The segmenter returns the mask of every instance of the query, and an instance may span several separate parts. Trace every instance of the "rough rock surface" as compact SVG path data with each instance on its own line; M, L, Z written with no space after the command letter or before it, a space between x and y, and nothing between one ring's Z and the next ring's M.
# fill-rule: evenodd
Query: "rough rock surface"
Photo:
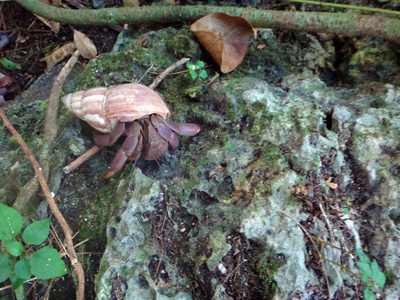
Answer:
M167 101L175 121L198 123L203 130L194 137L180 137L180 146L156 162L138 161L127 166L111 180L101 179L118 146L103 151L70 175L61 176L62 163L90 147L90 130L63 109L64 126L70 127L60 135L60 160L54 165L52 187L54 192L61 195L63 212L70 217L74 230L80 230L80 239L91 237L91 242L80 247L82 251L104 251L96 281L96 298L102 299L272 299L275 295L282 299L323 299L329 296L339 299L358 299L365 288L354 252L359 247L386 272L386 285L382 290L375 285L374 291L386 299L395 299L400 294L399 245L400 111L400 88L387 82L387 77L371 78L380 82L331 87L332 63L335 52L332 41L322 44L313 36L306 34L288 34L279 40L270 31L262 31L257 42L252 41L246 58L236 71L218 78L192 80L187 73L168 77L157 90ZM122 33L114 52L100 56L90 63L78 81L67 87L68 91L100 85L109 85L139 79L152 63L160 70L187 54L194 61L204 59L193 35L184 30L165 29L132 38L129 31ZM7 140L8 136L2 133L0 140L7 145L0 161L0 170L9 170L13 178L30 165L8 158L15 150ZM350 67L343 75L357 83L370 78L359 68L356 74ZM16 191L11 182L1 181L0 192L10 202ZM86 269L97 268L90 255L86 262ZM17 185L23 185L33 173L26 172L24 179ZM390 64L390 77L398 66ZM145 77L144 84L152 81Z

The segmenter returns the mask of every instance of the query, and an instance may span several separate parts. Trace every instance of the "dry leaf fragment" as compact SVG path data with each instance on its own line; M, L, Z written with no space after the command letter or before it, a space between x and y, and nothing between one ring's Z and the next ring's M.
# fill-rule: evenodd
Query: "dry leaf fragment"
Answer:
M60 29L60 23L55 21L46 19L40 16L35 14L35 16L47 26L55 33L58 33Z
M45 61L47 65L47 70L51 68L59 62L61 61L67 56L73 53L75 49L75 45L71 42L66 44L59 48L55 50L41 60L41 61Z
M47 26L55 33L58 33L60 29L60 23L55 21L44 18L35 14L35 16ZM38 0L41 2L47 5L56 7L59 6L59 1L53 1L52 3L48 0Z
M191 29L195 34L201 43L220 66L222 73L227 73L235 69L242 61L245 55L248 46L250 35L253 31L256 37L256 32L247 20L241 17L232 17L224 13L212 13L198 20L191 25Z
M293 188L292 191L295 195L300 196L298 195L306 196L308 194L308 190L306 186L299 184Z
M81 56L87 59L92 59L96 57L97 55L97 49L93 42L84 34L76 30L74 30L74 41L75 45Z
M330 177L326 180L326 184L329 188L334 189L335 189L339 186L335 183L331 182L333 178L334 177Z
M260 50L266 47L266 46L263 42L262 44L258 44L256 48L258 50Z

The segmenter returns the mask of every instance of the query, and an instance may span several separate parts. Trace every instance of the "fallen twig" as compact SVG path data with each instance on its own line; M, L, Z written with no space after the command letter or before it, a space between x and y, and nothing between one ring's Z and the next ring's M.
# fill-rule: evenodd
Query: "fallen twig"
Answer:
M170 66L161 73L156 78L149 86L149 88L154 89L155 89L166 76L179 67L190 60L189 58L183 58L178 61Z
M67 77L70 73L75 64L78 61L79 53L77 49L60 72L56 78L53 84L50 92L49 99L46 110L46 115L44 127L44 146L40 160L42 162L45 178L47 178L49 174L49 165L48 158L53 149L57 133L57 127L56 125L57 121L58 111L60 96L62 89L64 83Z
M102 149L102 148L96 145L90 149L63 168L64 173L67 174L71 172L81 165L84 162L92 156Z
M56 78L52 86L47 107L44 129L44 133L42 154L40 156L40 160L42 165L42 169L45 178L48 178L50 169L49 164L49 155L53 152L57 130L56 124L59 102L59 98L62 88L63 83L77 61L79 54L77 50L72 56ZM39 187L39 184L36 177L32 177L21 190L15 200L13 206L16 210L22 213L28 202L36 193Z
M236 271L244 262L247 262L247 260L244 260L234 268L231 273L228 274L222 283L216 290L212 298L212 300L215 299L219 291L227 281Z
M329 284L329 280L327 274L326 268L325 268L323 256L321 252L316 245L308 232L299 222L290 215L287 213L277 208L277 210L291 219L299 226L310 239L310 240L314 246L319 256L319 259L321 259L321 264L322 268L321 268L323 276L325 279L327 284L327 288L329 299L331 299L331 296Z
M74 247L72 239L72 231L63 216L59 210L57 205L54 199L48 186L41 167L33 154L18 132L16 130L10 122L2 110L0 110L0 118L3 120L4 124L14 137L22 149L33 166L34 170L47 201L52 212L58 221L63 230L66 239L68 255L77 275L78 281L77 300L84 300L84 289L85 285L84 276L84 272L81 264L78 260Z

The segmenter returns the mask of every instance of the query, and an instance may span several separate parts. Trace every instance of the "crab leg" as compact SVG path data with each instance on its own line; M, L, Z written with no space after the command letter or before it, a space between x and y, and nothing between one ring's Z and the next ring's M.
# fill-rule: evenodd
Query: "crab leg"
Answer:
M116 126L112 129L111 133L107 134L103 134L97 131L96 130L93 134L93 138L95 142L98 146L104 147L105 146L109 146L115 143L120 136L122 135L125 130L125 124L127 123L119 122L118 122Z
M143 135L142 132L139 136L137 145L135 149L132 154L128 157L128 160L133 161L135 161L140 158L141 153L143 146Z
M139 123L135 122L131 124L126 124L127 130L127 134L128 136L117 153L112 162L110 166L110 170L106 173L104 177L108 178L112 176L116 173L122 168L126 161L132 154L135 150L137 148L138 142L141 136L141 127Z

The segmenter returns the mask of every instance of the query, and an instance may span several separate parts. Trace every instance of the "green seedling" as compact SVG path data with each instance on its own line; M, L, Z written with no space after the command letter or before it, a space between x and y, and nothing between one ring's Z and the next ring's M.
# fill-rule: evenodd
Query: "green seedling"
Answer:
M202 69L205 65L205 63L204 62L199 60L194 64L188 64L186 65L193 80L194 80L198 77L204 79L208 78L208 72L207 74L206 70Z
M33 275L40 279L49 279L64 275L67 271L65 264L56 250L45 245L34 253L28 245L40 246L47 239L50 229L50 219L46 219L35 222L27 226L23 232L22 237L19 234L23 226L22 218L18 211L3 204L0 204L0 223L2 225L0 229L0 238L3 242L4 247L1 248L0 259L0 284L10 278L13 286L14 290L18 289L24 281L30 279ZM26 249L22 243L22 239L28 247Z
M373 259L372 263L368 256L363 253L362 249L358 248L355 253L360 257L361 261L356 262L356 264L360 270L362 275L362 281L368 285L364 290L364 300L374 300L376 299L375 295L372 290L376 284L382 289L386 281L386 277L384 273L380 271L377 261Z

